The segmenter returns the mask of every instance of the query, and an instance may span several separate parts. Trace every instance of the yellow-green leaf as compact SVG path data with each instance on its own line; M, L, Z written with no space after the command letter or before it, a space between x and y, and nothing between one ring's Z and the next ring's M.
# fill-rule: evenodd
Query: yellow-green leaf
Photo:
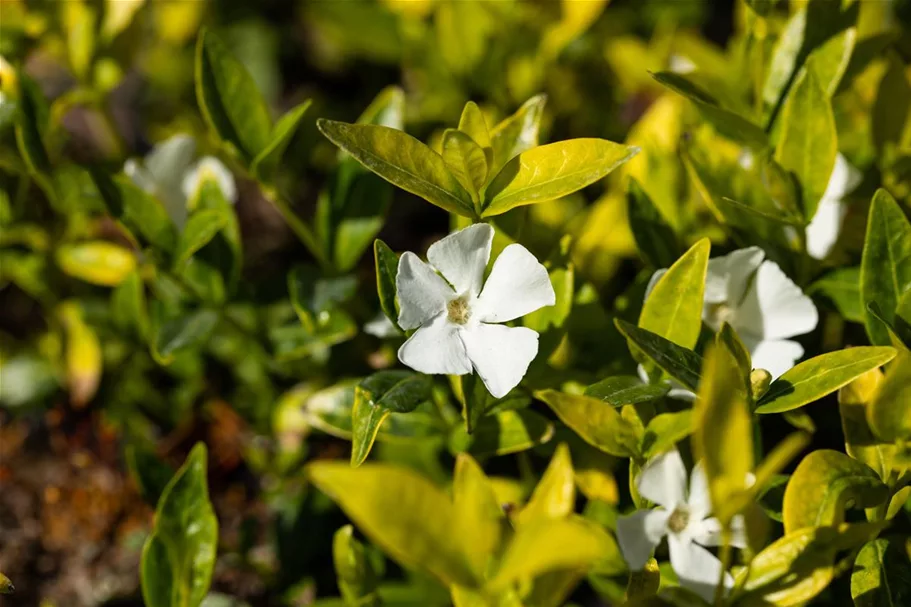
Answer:
M479 200L479 194L486 182L487 176L487 161L484 151L471 137L459 130L448 129L443 133L442 154L446 166L452 174L471 195L473 200Z
M574 473L569 448L565 443L561 443L557 448L544 474L535 489L529 501L517 517L518 524L525 525L541 519L563 518L572 513L575 503L575 496Z
M491 181L486 190L484 208L482 215L486 217L498 215L518 206L553 200L568 195L597 181L634 156L640 149L600 139L581 138L545 145L521 153L505 164Z
M15 593L15 588L13 584L7 576L0 572L0 594L8 595Z
M71 401L77 408L86 405L94 396L99 386L102 373L103 361L101 342L93 328L86 323L78 303L66 302L60 306L59 313L66 335L65 359L66 363L67 381Z
M355 604L359 607L377 607L381 604L377 588L378 581L377 575L367 554L364 545L354 538L354 528L350 525L345 525L336 532L333 538L333 559L340 593L347 604Z
M869 424L875 435L885 441L906 441L911 440L911 354L902 351L896 359L887 369L884 377L867 411Z
M464 107L459 121L458 130L469 137L483 150L487 150L491 148L491 139L489 130L483 114L477 104L472 101L468 101Z
M502 121L490 130L491 145L493 153L493 160L489 171L489 175L494 175L510 160L519 154L537 146L540 123L544 108L547 99L546 95L540 94L529 99L513 114Z
M622 417L620 411L608 404L594 398L578 395L567 394L548 389L534 393L536 397L544 402L553 410L563 423L567 425L588 443L607 453L621 457L639 457L639 445L641 438L641 430Z
M911 564L908 551L908 538L892 537L873 540L864 545L856 557L851 577L851 592L855 607L898 607L911 603Z
M304 114L311 104L311 100L306 100L288 111L278 119L270 133L268 143L256 156L251 164L251 172L258 178L270 182L274 177L274 173L280 165L284 152L296 133Z
M547 442L553 437L554 429L551 421L532 411L525 409L518 410L503 410L491 415L480 417L470 434L465 424L461 424L454 428L450 436L449 447L453 453L467 452L477 457L493 455L503 455L523 451Z
M464 548L463 539L456 524L457 519L453 505L444 492L416 472L386 464L372 463L353 469L347 463L320 461L308 466L309 477L318 488L335 500L363 533L403 566L428 573L446 585L456 584L470 588L478 587L478 579L471 567Z
M131 250L107 241L91 241L82 243L63 245L56 250L56 258L58 266L64 273L89 283L105 286L118 286L136 267L136 259Z
M894 358L896 351L892 347L867 346L846 349L821 355L805 361L790 369L772 383L768 390L760 400L756 412L760 414L785 412L813 402L851 382L856 378L871 370L879 367Z
M485 576L490 561L495 555L499 547L504 520L504 512L498 503L491 483L475 460L466 454L459 454L456 459L453 484L453 498L459 531L462 535L469 560L478 576Z
M476 216L471 195L448 170L443 157L421 142L400 130L378 125L352 124L321 119L317 121L318 128L327 138L370 170L389 182L446 210L467 217Z
M885 481L889 478L895 453L895 445L884 443L875 437L868 421L869 410L884 376L880 369L872 369L841 388L838 393L839 408L845 440L845 449L847 454L870 467Z

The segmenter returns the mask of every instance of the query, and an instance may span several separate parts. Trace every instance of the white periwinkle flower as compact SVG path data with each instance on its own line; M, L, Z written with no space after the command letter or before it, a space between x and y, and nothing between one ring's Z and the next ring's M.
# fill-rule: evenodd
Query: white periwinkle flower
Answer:
M859 171L848 163L846 159L839 153L824 194L819 203L816 213L806 229L806 245L808 254L815 259L823 259L828 255L838 238L847 209L842 199L856 187L862 178Z
M639 510L628 516L619 517L617 521L617 538L624 558L632 570L641 570L662 538L667 537L671 565L681 584L711 602L722 573L722 563L704 547L721 545L721 526L717 518L710 518L711 505L706 476L701 464L695 465L687 488L687 474L679 452L675 449L654 458L642 470L635 481L640 495L660 506L652 510ZM743 516L738 515L732 519L729 544L738 548L746 547L746 541ZM729 590L733 585L732 575L724 572L724 586Z
M427 253L429 264L422 261L414 253L406 252L400 258L396 279L396 287L400 306L399 324L404 330L418 329L399 349L398 356L402 363L422 373L462 375L476 370L490 393L499 399L504 396L521 381L538 350L538 333L528 328L499 325L555 303L555 294L546 270L529 251L519 244L508 245L495 262L485 284L483 278L490 254L494 229L487 224L476 224L448 236L430 246Z
M196 144L191 136L179 133L156 145L143 160L129 159L124 163L124 172L137 186L159 198L164 205L169 215L178 226L183 226L186 220L188 210L187 205L204 178L211 178L218 184L227 201L234 204L237 196L235 183L232 175L222 163L213 157L205 157L194 164Z
M803 346L789 338L807 333L815 329L818 321L818 312L811 299L804 294L799 287L788 278L777 264L764 258L764 252L756 247L749 247L709 260L702 318L709 327L718 332L726 321L734 328L751 354L753 368L767 369L776 378L792 367L804 354ZM653 275L647 290L647 297L659 278L667 270L659 270Z

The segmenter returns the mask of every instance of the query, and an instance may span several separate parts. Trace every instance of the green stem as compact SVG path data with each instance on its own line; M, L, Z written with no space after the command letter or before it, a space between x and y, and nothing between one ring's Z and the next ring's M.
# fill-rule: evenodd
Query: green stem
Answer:
M260 187L263 195L280 213L289 227L306 247L324 270L331 270L332 266L324 253L316 236L307 223L296 215L286 200L274 188L261 183Z

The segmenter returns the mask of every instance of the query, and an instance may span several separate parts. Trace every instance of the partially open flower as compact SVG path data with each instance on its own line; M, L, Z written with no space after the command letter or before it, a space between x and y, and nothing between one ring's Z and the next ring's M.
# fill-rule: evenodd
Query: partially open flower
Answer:
M521 381L538 350L538 333L526 327L509 327L497 324L515 319L555 302L555 294L546 270L529 251L519 244L508 245L496 260L485 285L484 274L490 255L494 228L485 224L476 224L443 238L428 249L428 264L409 251L400 256L396 284L400 308L398 323L405 330L418 329L400 348L397 356L406 365L422 373L462 375L476 370L490 393L497 398L503 397Z

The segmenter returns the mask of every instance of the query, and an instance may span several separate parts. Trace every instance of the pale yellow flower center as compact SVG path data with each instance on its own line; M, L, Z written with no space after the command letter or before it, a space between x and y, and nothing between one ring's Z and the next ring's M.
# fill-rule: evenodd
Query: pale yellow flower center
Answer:
M470 318L470 308L467 300L463 295L448 302L447 306L448 320L456 324L466 324Z
M668 519L667 526L670 531L674 533L680 533L686 528L689 522L690 514L689 509L683 505L678 505Z

